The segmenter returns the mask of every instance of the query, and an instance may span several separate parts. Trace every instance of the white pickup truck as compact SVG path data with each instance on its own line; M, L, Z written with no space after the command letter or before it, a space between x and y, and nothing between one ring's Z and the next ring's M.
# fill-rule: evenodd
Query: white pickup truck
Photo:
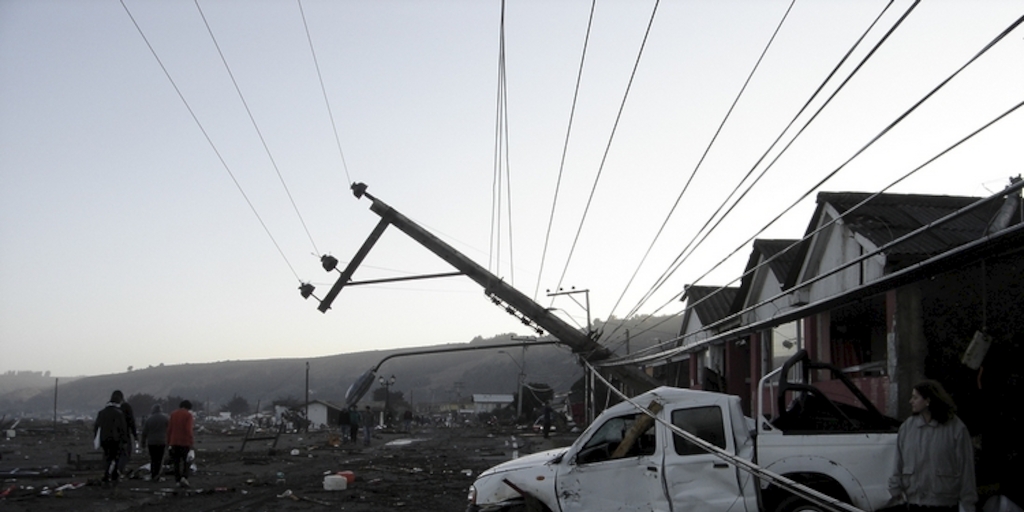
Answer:
M569 447L536 453L495 466L481 473L470 489L468 512L588 512L611 511L789 512L822 511L826 508L783 489L760 473L757 477L728 459L729 455L865 511L881 510L891 499L886 485L893 461L898 422L881 414L836 368L811 361L802 351L761 381L759 396L775 395L768 408L778 405L779 414L766 413L763 401L757 402L758 421L743 416L739 397L719 393L660 387L605 410ZM828 370L850 390L841 401L833 400L807 382L812 371ZM725 455L714 454L673 432L669 425L674 425L725 451ZM659 411L653 422L634 403ZM782 377L775 386L769 379L799 374L793 383Z

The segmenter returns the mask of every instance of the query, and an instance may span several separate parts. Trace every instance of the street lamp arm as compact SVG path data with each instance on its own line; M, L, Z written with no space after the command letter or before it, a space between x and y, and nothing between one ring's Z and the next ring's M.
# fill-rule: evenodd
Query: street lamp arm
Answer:
M556 340L549 341L535 341L527 343L505 343L459 347L429 349L391 354L383 358L374 366L359 377L348 388L345 396L346 406L351 406L357 403L368 392L374 381L375 374L384 363L390 359L400 357L431 354L502 348L562 344Z

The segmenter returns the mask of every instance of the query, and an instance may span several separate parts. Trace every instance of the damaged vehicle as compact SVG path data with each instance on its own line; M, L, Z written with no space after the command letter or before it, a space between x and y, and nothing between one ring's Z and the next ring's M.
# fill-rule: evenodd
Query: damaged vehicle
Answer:
M744 416L738 396L662 386L605 410L569 447L537 453L495 466L480 474L470 489L467 512L574 511L705 511L811 512L837 509L875 511L891 504L887 483L894 454L899 421L882 415L838 368L811 361L803 350L760 382L755 420ZM809 383L812 372L832 371L832 380L844 383L846 392L830 397ZM679 431L684 431L700 439L690 440Z

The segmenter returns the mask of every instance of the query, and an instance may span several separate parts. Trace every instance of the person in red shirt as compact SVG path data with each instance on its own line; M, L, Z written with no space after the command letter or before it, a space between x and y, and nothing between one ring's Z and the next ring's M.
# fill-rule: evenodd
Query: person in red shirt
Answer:
M172 412L168 420L167 433L167 443L169 447L169 457L174 470L175 479L180 487L190 487L188 480L190 469L190 463L187 458L194 444L193 430L194 424L194 419L191 412L192 406L190 400L184 400L179 404L179 408Z

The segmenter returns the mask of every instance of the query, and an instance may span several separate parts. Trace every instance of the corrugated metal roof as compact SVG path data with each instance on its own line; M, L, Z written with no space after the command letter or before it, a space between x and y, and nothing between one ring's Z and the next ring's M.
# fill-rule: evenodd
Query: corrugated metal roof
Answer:
M753 250L760 253L765 260L775 257L768 265L769 269L773 272L780 283L784 282L794 262L797 261L798 247L798 240L778 239L758 239L754 241Z
M818 193L818 203L831 205L841 213L849 212L843 220L852 230L862 235L876 245L880 246L982 199L975 197L916 195L898 194L881 194L861 206L855 207L871 195L867 193L847 193ZM933 228L893 247L885 252L891 256L905 256L900 260L919 260L926 256L941 253L981 237L1001 206L1001 202L993 201L983 206Z
M514 402L514 396L509 394L473 394L472 397L474 403L493 403L497 404Z
M732 305L732 311L738 311L743 309L745 300L750 291L754 277L754 273L749 271L754 268L762 261L777 256L774 260L768 262L768 267L780 284L785 283L791 269L799 261L800 253L799 240L792 239L755 239L741 283Z
M691 285L686 287L684 296L687 300L688 305L698 303L691 309L697 315L703 325L707 325L726 317L731 313L732 304L739 289L738 287L695 286ZM707 299L697 303L706 297Z

